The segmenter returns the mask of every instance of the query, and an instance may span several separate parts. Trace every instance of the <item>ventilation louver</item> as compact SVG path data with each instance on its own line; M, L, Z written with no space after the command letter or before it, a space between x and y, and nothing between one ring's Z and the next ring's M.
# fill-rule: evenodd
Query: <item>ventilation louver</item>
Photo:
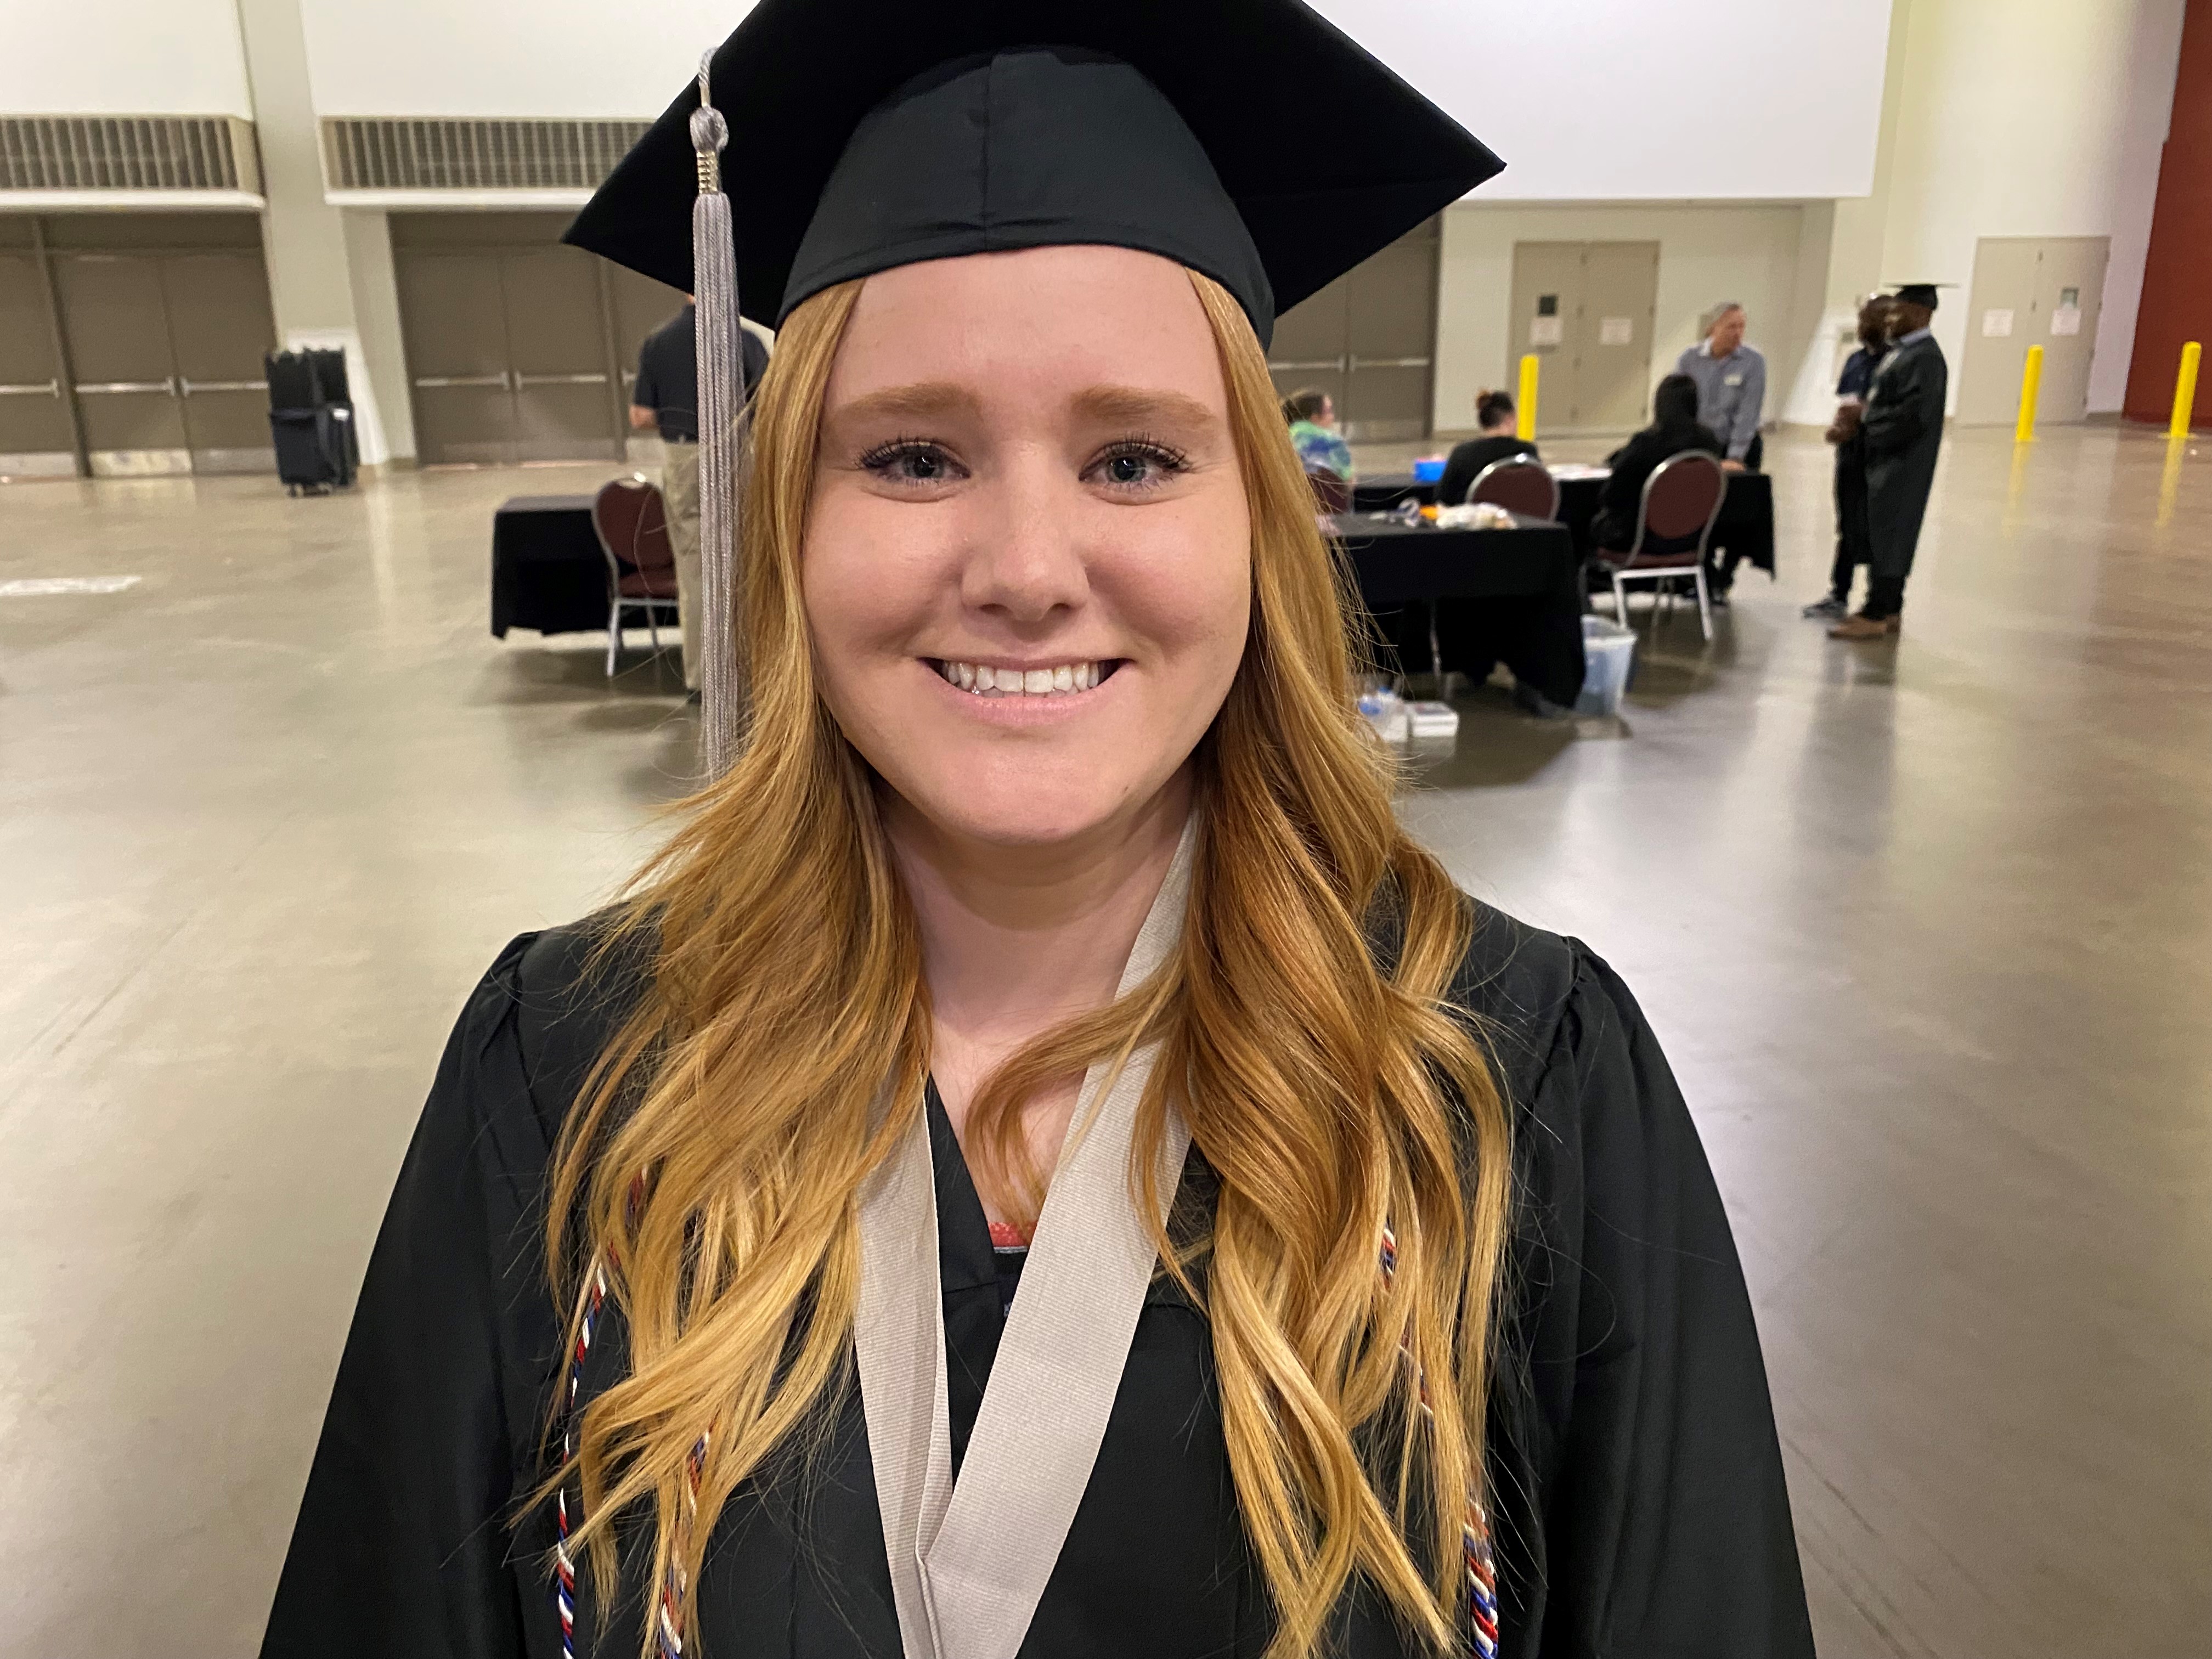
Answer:
M568 120L326 118L322 124L327 183L338 191L588 191L599 185L651 124L644 120Z
M260 180L252 125L240 118L224 116L0 116L0 190L71 191L214 191L259 192Z

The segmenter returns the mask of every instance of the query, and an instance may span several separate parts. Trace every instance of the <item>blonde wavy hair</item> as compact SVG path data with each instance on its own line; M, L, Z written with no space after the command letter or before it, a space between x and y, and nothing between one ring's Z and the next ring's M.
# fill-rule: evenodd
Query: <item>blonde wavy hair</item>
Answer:
M1019 1107L1037 1087L1155 1035L1165 1044L1139 1118L1134 1169L1152 1168L1170 1092L1220 1185L1210 1237L1161 1251L1207 1316L1233 1483L1278 1623L1268 1659L1310 1659L1355 1573L1372 1583L1416 1638L1446 1651L1463 1639L1463 1508L1483 1466L1483 1424L1508 1203L1508 1117L1477 1033L1444 1000L1469 930L1468 904L1393 816L1393 770L1355 712L1345 576L1324 540L1254 331L1222 287L1191 274L1218 349L1252 526L1252 623L1242 666L1194 761L1201 831L1181 952L1147 988L1035 1041L988 1083L973 1108L979 1181L1033 1206L1036 1184L1019 1152ZM628 1331L628 1374L586 1404L574 1429L585 1520L577 1534L606 1606L617 1577L617 1517L653 1516L656 1583L695 1583L714 1521L740 1483L817 1437L848 1387L859 1263L856 1193L922 1105L933 1027L916 925L879 821L876 781L817 696L799 574L825 386L860 283L818 294L791 315L757 400L742 550L742 639L753 687L750 734L732 770L688 803L682 826L629 889L607 949L634 948L650 972L560 1140L550 1200L548 1265L568 1299L591 1261L606 1264ZM1395 1281L1386 1289L1376 1254L1386 1224L1396 1237ZM887 1076L894 1109L870 1121Z

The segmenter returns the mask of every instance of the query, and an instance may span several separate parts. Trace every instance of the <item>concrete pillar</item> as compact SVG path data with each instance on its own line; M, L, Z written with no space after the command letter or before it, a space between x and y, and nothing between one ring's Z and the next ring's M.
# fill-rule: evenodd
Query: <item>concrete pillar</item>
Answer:
M252 91L263 169L264 248L277 332L286 347L337 347L346 350L362 462L368 465L412 457L414 446L404 358L399 348L397 299L384 215L362 216L359 226L325 200L319 135L299 0L235 0Z

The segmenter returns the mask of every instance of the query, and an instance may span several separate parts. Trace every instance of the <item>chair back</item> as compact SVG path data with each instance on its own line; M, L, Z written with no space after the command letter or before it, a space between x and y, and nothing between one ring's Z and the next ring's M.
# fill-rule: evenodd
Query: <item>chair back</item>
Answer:
M1340 514L1350 510L1353 498L1352 483L1331 471L1317 471L1307 474L1319 511L1328 514Z
M1465 498L1468 505L1489 501L1522 516L1555 521L1559 514L1559 485L1543 463L1524 456L1505 458L1488 465L1477 477Z
M1703 451L1684 451L1665 459L1649 476L1643 489L1636 535L1623 568L1643 562L1701 563L1728 487L1727 475L1717 457ZM1646 556L1646 544L1653 539L1670 544L1666 551Z
M635 574L646 577L649 590L674 594L674 554L668 530L665 501L658 486L640 474L629 478L611 481L600 489L592 501L592 522L608 563L611 589L618 589L623 579Z

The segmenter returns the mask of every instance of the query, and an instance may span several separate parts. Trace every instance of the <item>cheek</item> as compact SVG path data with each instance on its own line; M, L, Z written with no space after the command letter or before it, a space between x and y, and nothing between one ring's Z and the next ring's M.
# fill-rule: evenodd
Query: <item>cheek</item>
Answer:
M940 604L953 578L946 570L944 538L925 513L857 495L830 490L811 508L800 562L801 592L809 627L817 645L817 673L834 704L866 659L898 650L903 639Z

